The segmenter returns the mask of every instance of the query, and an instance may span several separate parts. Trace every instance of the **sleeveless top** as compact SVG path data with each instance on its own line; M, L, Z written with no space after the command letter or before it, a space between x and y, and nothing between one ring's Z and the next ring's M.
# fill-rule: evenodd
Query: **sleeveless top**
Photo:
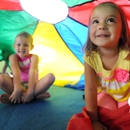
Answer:
M21 80L21 82L28 82L28 77L29 79L28 75L29 77L29 71L31 63L31 60L32 54L30 54L26 57L22 58L20 57L16 54L17 57L20 70ZM38 80L38 72L36 75L36 80Z
M84 56L84 61L88 64L95 70L97 78L97 88L98 92L103 92L107 93L111 96L117 101L126 101L130 95L130 60L127 60L125 59L129 53L129 51L124 50L120 50L119 52L119 56L117 62L113 68L112 70L105 70L103 67L103 65L100 56L99 51L93 52L92 52L90 56L86 56L86 53Z

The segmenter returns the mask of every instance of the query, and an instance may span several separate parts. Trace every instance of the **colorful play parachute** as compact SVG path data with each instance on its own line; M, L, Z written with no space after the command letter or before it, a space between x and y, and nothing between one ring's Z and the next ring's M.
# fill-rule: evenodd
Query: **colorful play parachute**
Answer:
M100 3L108 0L61 0L53 0L52 4L44 5L44 2L48 0L42 0L42 4L40 0L35 1L31 0L0 0L0 61L5 60L9 64L8 59L9 55L15 53L13 48L13 44L15 36L22 31L26 31L33 35L34 41L34 48L31 53L36 53L40 57L39 66L40 78L50 72L54 73L56 80L54 84L55 85L63 87L63 86L76 88L77 89L84 89L84 72L83 59L82 57L84 53L82 49L85 43L87 38L88 28L88 23L89 15L91 11L96 5ZM120 6L125 10L127 19L130 27L130 0L110 0L116 3ZM60 16L56 20L54 20L58 13ZM59 6L56 6L56 2L63 5ZM42 5L47 9L42 11ZM43 14L43 16L47 14L45 18L38 14ZM22 3L27 1L29 5ZM35 2L35 6L31 4ZM62 9L66 9L64 13ZM31 12L33 9L34 13ZM32 9L28 8L32 7ZM57 8L57 13L56 11Z

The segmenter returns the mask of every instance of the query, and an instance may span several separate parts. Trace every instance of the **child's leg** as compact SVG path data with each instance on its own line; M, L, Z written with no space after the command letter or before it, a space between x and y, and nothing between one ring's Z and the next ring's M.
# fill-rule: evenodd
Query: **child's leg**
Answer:
M98 106L100 106L106 108L110 110L114 110L117 109L117 102L111 97L109 95L105 93L99 93L97 97L98 102Z
M9 76L2 74L0 74L0 89L1 89L7 94L4 94L0 95L0 102L3 103L10 103L10 102L9 98L12 93L14 89L13 80L14 79ZM25 92L26 90L24 87L23 89L21 84L22 91Z
M12 78L6 75L2 74L0 74L0 89L1 89L5 92L9 94L11 94L12 93L14 89L13 82Z
M129 105L128 101L125 101L121 102L117 102L117 104L118 108L122 107L128 104ZM130 108L129 110L129 115L130 113Z
M2 74L0 74L0 89L1 89L7 94L4 94L0 95L0 102L5 103L9 103L9 98L14 89L13 84L12 78L6 75Z
M55 80L55 78L53 74L51 73L48 74L37 82L36 84L35 91L35 97L39 99L40 98L41 99L45 99L50 97L50 94L47 92L46 91L48 90Z
M129 101L126 101L122 102L117 102L117 104L118 108L119 108L129 103L127 102Z

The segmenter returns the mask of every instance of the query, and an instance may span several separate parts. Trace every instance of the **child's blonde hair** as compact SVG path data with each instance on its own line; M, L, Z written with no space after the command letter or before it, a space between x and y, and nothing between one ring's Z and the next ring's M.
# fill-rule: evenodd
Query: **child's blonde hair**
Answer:
M32 34L31 36L28 32L22 31L24 32L21 32L17 35L15 39L20 36L20 37L24 37L28 39L30 41L32 49L34 47L33 42Z
M117 10L119 12L121 19L123 27L122 25L121 39L120 37L119 41L119 46L117 47L125 49L130 50L130 38L129 29L127 21L125 17L125 13L124 12L119 6L112 2L104 2L100 4L93 9L93 10L97 8L97 7L104 6L110 6ZM86 43L84 47L84 51L87 52L87 56L91 54L91 52L97 49L97 46L94 44L92 42L89 36L89 32L88 34L88 38ZM90 21L89 22L90 24Z

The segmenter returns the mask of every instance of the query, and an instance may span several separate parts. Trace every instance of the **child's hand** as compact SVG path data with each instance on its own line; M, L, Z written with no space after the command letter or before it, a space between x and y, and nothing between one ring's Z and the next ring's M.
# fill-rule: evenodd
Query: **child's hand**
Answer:
M22 93L22 89L18 89L14 90L9 99L12 103L20 103L21 101Z
M33 101L34 95L33 97L33 93L27 91L27 92L24 93L22 99L23 103L30 102L32 99Z
M104 125L97 121L98 122L92 122L92 126L93 130L108 130L107 127L104 126Z

